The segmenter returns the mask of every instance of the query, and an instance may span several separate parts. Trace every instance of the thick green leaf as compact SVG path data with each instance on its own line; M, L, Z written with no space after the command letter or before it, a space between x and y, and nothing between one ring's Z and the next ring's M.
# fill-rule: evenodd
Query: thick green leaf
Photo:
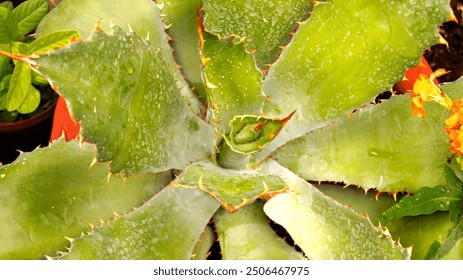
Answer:
M272 119L260 116L245 115L234 117L230 122L231 131L230 131L229 135L223 135L225 140L232 150L243 155L248 155L262 149L270 143L279 133L294 114L292 114L282 119Z
M251 51L255 51L255 56L260 67L264 67L267 63L273 63L281 50L279 47L287 43L291 33L296 27L296 22L303 19L307 14L314 1L288 0L270 0L266 1L256 0L244 1L222 0L204 0L204 8L206 13L205 24L207 30L224 37L230 35L236 35L243 38L247 45L247 49Z
M219 133L228 134L233 127L229 124L235 116L244 115L262 115L262 108L265 98L261 90L262 84L262 73L257 69L253 56L245 51L243 43L233 42L231 38L220 39L210 34L204 32L204 46L202 50L202 58L204 62L204 74L206 82L209 103L212 114L213 121L217 126Z
M99 225L100 220L113 219L115 213L123 214L139 206L170 181L172 175L168 174L153 175L147 174L142 177L125 179L119 175L109 177L107 165L98 163L92 165L95 154L94 145L82 144L61 140L53 143L49 147L22 154L13 164L3 166L0 170L0 226L2 230L0 234L0 259L35 259L54 254L59 250L63 250L68 243L64 237L79 237L81 232L90 228L89 224Z
M17 21L18 26L17 33L18 36L23 36L34 30L42 19L47 14L48 10L48 4L46 0L29 0L25 1L15 8L12 11Z
M181 67L181 71L186 77L190 85L194 87L194 91L201 97L203 101L207 100L204 83L201 75L202 71L200 56L200 46L198 34L198 23L197 12L202 6L202 0L157 0L157 4L162 7L161 12L163 16L163 22L169 27L166 31L172 39L170 43L174 50L174 56L177 62Z
M302 249L309 259L406 259L410 257L406 250L392 241L389 235L379 227L375 227L368 218L361 216L349 208L329 198L305 181L279 165L275 162L270 160L264 163L263 170L267 172L277 174L284 178L290 191L276 196L269 200L264 207L264 211L271 219L285 228L293 239Z
M303 255L290 246L273 231L268 222L268 219L262 209L263 205L263 201L256 201L256 202L243 208L232 214L220 209L214 217L214 220L221 248L222 259L229 260L299 260L304 259Z
M21 107L28 95L31 81L31 69L26 64L22 63L17 63L12 74L11 80L9 85L9 89L7 95L6 105L8 111L14 111Z
M28 54L37 54L44 53L53 49L67 46L71 41L77 39L79 35L76 31L58 31L56 32L50 33L36 39L29 45Z
M269 96L264 106L264 114L270 117L283 117L294 111L295 115L275 141L260 153L258 160L289 140L294 139L349 113L359 106L371 101L380 93L390 89L395 82L401 79L406 69L419 63L422 52L437 41L437 28L440 23L446 20L449 14L448 0L436 0L348 1L332 0L316 6L309 20L302 24L291 42L282 53L277 61L271 68L263 86L264 93Z
M255 199L269 195L285 191L285 185L283 180L277 176L260 174L259 172L252 170L234 170L224 169L210 162L200 162L200 163L189 165L176 184L178 187L193 188L198 188L214 197L224 207L230 212L235 211L243 206L253 202Z
M126 260L155 259L184 260L190 259L197 241L214 213L218 209L219 205L214 199L198 190L166 187L144 205L128 215L119 217L114 221L94 229L91 233L73 241L70 249L70 253L65 255L63 259Z
M458 179L450 168L446 166L445 171L447 180L447 184L444 186L438 186L431 188L425 187L419 190L416 194L404 197L396 204L394 205L382 214L382 218L387 219L395 219L406 216L414 216L431 214L436 211L449 211L453 221L458 217L463 206L463 183Z
M424 186L432 186L445 184L444 167L450 154L449 147L446 141L447 135L444 130L444 121L448 116L448 111L436 104L426 104L428 115L424 120L412 115L411 103L408 95L396 96L377 105L370 105L333 125L326 127L321 131L315 131L288 143L282 148L276 151L271 157L305 179L317 181L333 181L356 185L366 188L375 188L379 191L387 191L396 192L400 191L415 192Z
M30 113L34 111L38 108L39 105L41 100L41 96L40 91L30 84L29 84L27 96L25 98L23 102L19 108L17 108L17 111L22 114L26 114Z
M192 260L205 260L209 257L209 253L212 246L216 239L216 236L214 231L210 226L206 226L206 227L199 238L195 246L192 254L191 257Z
M365 192L363 189L353 186L347 187L343 185L337 184L322 183L314 186L324 194L340 203L352 208L356 212L363 216L367 216L375 226L380 224L380 215L389 208L395 204L394 198L390 195L383 193L379 193L372 191Z
M341 181L347 184L352 184L367 188L375 188L381 191L399 191L416 192L423 186L445 185L444 167L451 153L447 141L447 135L444 130L445 124L444 120L449 117L449 112L439 105L431 103L426 104L427 117L423 119L412 116L411 100L407 94L402 96L394 96L390 99L374 106L370 105L333 125L326 127L321 131L315 131L289 143L272 155L273 158L306 180L323 181ZM451 83L441 85L443 91L453 99L463 98L463 79Z
M152 0L136 0L126 1L100 0L96 1L92 0L64 0L55 8L42 20L37 28L37 33L39 37L52 32L63 30L76 30L79 34L80 39L90 37L93 30L97 27L107 32L111 32L112 26L117 25L123 30L130 33L132 31L142 38L149 38L148 42L156 49L159 48L167 65L176 78L177 85L189 106L198 115L202 113L205 109L183 78L176 62L173 57L171 48L168 43L168 39L165 31L165 27L161 20L159 10ZM119 42L123 45L127 42Z
M4 44L11 43L12 40L16 37L17 29L17 22L15 16L14 16L12 11L7 8L3 7L0 7L0 44Z
M81 121L81 127L84 138L98 144L98 156L101 161L111 161L111 170L117 172L122 170L127 173L150 171L154 172L176 168L180 169L186 166L189 162L209 157L213 149L214 133L212 128L193 114L184 101L176 85L176 81L164 60L162 52L148 44L135 34L127 34L115 27L113 34L109 35L101 31L94 34L91 39L71 45L35 59L38 68L51 82L70 104L70 108L76 119Z

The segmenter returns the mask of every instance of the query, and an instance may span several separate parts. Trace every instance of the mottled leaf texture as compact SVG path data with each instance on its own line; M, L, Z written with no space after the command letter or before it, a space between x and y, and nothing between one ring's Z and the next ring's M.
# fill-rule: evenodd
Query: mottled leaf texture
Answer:
M264 211L270 219L283 226L295 242L304 252L308 259L407 259L411 256L405 249L395 243L388 234L379 227L373 226L369 219L356 213L351 209L326 196L304 180L298 177L290 171L280 166L275 162L270 160L265 162L263 168L265 172L277 174L284 178L289 188L289 192L277 195L272 198L264 205Z
M219 204L210 196L196 189L187 189L166 187L144 205L128 215L119 217L114 221L97 228L81 238L73 240L69 254L64 255L63 259L106 260L148 260L152 259L187 260L191 258L195 245L213 214L217 211Z
M320 130L314 131L300 138L289 142L272 154L273 158L306 180L342 182L346 184L352 184L367 188L375 188L379 191L389 191L396 192L400 191L415 192L424 186L432 186L445 184L444 167L450 154L449 148L446 142L447 136L444 130L445 124L443 120L448 117L448 111L436 104L427 104L428 116L424 120L412 115L411 103L408 95L396 96L377 105L371 105L359 110L350 116Z
M138 0L124 1L102 0L67 0L59 2L61 3L46 15L37 28L37 33L39 37L49 33L64 30L76 30L79 34L81 39L89 37L96 28L101 29L107 32L111 32L112 26L116 25L126 32L133 32L143 39L150 38L147 42L160 51L163 55L164 60L170 70L176 77L176 83L191 110L198 114L205 110L183 78L176 62L173 57L171 48L168 43L168 38L165 32L165 26L161 21L159 9L152 0Z
M391 235L394 240L399 240L403 247L412 247L411 253L411 259L418 260L424 259L431 245L434 241L443 242L448 231L455 227L456 223L451 221L449 212L443 212L439 211L429 215L410 216L392 220L379 219L382 213L395 204L394 196L386 193L376 193L373 191L366 192L362 189L354 186L346 187L343 185L321 184L315 186L326 195L343 204L351 208L356 212L364 216L367 216L375 226L380 224L388 229Z
M135 34L127 34L116 27L111 35L100 31L95 33L91 39L73 44L68 47L41 56L35 60L38 70L44 74L67 101L75 118L81 122L81 127L84 138L98 144L98 156L101 161L111 161L111 170L115 172L123 170L127 174L135 172L167 170L173 168L182 168L192 161L207 158L213 149L214 133L213 129L193 114L184 101L176 85L176 81L164 60L161 52L145 42Z
M230 35L236 35L243 38L249 51L253 51L260 67L265 67L265 64L273 63L281 50L280 47L286 44L290 37L290 33L294 31L296 27L296 22L301 20L306 17L309 10L312 7L313 1L293 0L270 0L266 1L256 0L241 1L227 0L204 0L204 8L206 13L205 22L206 29L223 37Z
M264 204L261 200L242 208L234 213L229 213L222 209L217 212L214 218L219 241L221 245L222 260L299 260L304 259L303 255L290 246L273 231L268 222L268 219L262 209Z
M235 116L248 114L255 115L261 115L265 97L262 92L262 74L256 67L254 59L251 54L246 52L242 42L234 42L232 38L220 39L213 35L203 32L204 44L201 52L204 70L204 78L206 82L208 101L214 124L216 125L218 131L225 134L230 132L230 122Z
M380 93L390 89L396 81L401 79L406 69L419 63L422 52L431 45L437 42L437 29L440 23L446 20L449 14L448 0L395 0L391 1L369 0L354 1L332 0L317 5L309 19L301 26L291 42L282 53L276 63L271 67L263 86L264 93L270 97L264 105L264 113L270 117L283 117L296 110L295 115L276 140L257 156L263 157L282 144L349 113L359 106L371 101Z
M261 174L253 170L232 170L222 168L210 162L200 162L200 163L189 165L186 169L184 173L179 179L176 185L180 187L193 188L198 188L214 197L224 207L230 212L233 212L247 204L252 203L255 199L285 191L285 184L283 180L277 176Z
M194 91L205 101L206 95L204 83L201 75L202 71L200 55L200 46L198 32L197 33L198 24L197 11L202 7L202 0L158 0L157 3L161 8L161 12L163 16L162 21L169 27L166 31L172 39L170 43L174 50L174 55L177 62L181 67L182 72L191 86L194 87Z
M2 230L0 234L0 259L36 259L43 258L47 255L52 256L59 250L64 250L68 242L65 237L75 238L80 236L81 232L90 229L90 224L98 225L101 220L113 219L116 213L122 215L126 212L132 211L132 207L138 207L171 181L171 174L147 174L143 176L124 178L119 175L109 176L106 164L92 163L95 156L94 145L82 144L76 141L67 143L62 139L45 148L37 149L32 152L22 154L14 163L0 167L0 226Z

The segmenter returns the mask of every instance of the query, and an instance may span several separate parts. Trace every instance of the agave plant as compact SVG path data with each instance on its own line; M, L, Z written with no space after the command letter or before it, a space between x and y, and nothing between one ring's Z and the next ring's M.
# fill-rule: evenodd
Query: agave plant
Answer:
M437 26L449 18L450 10L447 0L304 1L162 0L113 1L64 0L41 21L37 30L38 37L59 30L76 30L82 39L44 54L14 57L48 80L55 90L66 100L72 115L81 125L80 141L57 140L48 147L21 154L15 162L0 168L1 219L0 257L6 259L58 258L63 259L206 259L216 238L222 259L387 259L462 258L463 251L460 240L463 230L459 211L462 205L461 170L452 155L445 129L449 111L435 103L426 104L427 115L424 119L413 115L410 94L398 95L377 104L371 101L402 78L406 69L417 65L424 50L438 41ZM463 98L463 84L461 80L437 88L439 93L453 99ZM428 90L414 91L424 102ZM285 233L297 246L285 242ZM284 234L275 231L278 226Z

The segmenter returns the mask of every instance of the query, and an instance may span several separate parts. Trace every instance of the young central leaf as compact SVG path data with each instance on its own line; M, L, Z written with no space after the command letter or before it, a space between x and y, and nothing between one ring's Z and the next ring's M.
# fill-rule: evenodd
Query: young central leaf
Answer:
M291 114L283 119L270 119L258 116L237 116L230 122L231 130L229 135L224 135L224 139L233 151L244 155L248 155L258 151L267 145L274 139L289 120L293 114Z
M210 162L202 162L188 166L184 173L179 179L177 184L179 187L194 188L198 188L211 195L223 205L229 212L233 212L247 204L252 203L255 199L282 192L285 190L285 185L283 180L277 176L271 175L264 175L252 170L230 170L221 168Z
M44 74L67 101L76 119L80 121L84 138L97 144L99 161L111 161L111 170L115 172L122 170L126 173L149 171L158 171L176 168L182 168L188 163L208 156L213 148L214 134L213 129L192 113L184 101L176 85L176 80L165 61L161 51L153 47L134 34L127 34L116 27L110 35L101 31L94 34L89 40L73 44L68 47L54 51L49 55L43 55L35 59L39 71Z

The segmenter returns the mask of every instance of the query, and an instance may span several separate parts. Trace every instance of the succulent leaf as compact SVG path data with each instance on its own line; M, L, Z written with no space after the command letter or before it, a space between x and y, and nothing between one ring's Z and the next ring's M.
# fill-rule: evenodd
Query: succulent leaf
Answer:
M426 104L427 117L422 119L412 115L411 98L407 95L393 97L376 105L371 105L354 113L348 118L340 120L333 126L324 127L322 131L315 131L288 143L272 155L274 159L306 180L323 181L341 181L346 184L358 185L364 188L375 188L380 191L402 192L400 191L415 192L425 186L445 185L444 167L447 163L448 158L451 154L447 141L447 135L444 130L445 125L444 121L450 113L441 106L432 103ZM442 90L449 96L455 99L463 98L463 78L454 82L441 85Z
M195 164L189 165L179 179L174 185L185 188L197 188L211 195L229 212L233 212L259 198L260 198L285 191L285 185L283 180L277 176L262 174L253 170L231 170L222 168L210 162L200 162Z
M128 174L136 172L156 172L176 168L182 168L192 161L207 158L213 151L214 130L190 111L179 92L175 79L165 62L163 53L148 44L135 34L127 34L116 27L111 35L101 31L97 32L88 40L72 44L67 48L63 48L35 58L38 70L46 76L70 105L70 109L76 119L81 121L81 128L84 138L97 144L99 161L111 161L111 171L116 172L123 171Z
M191 258L196 243L212 216L217 210L219 205L213 198L198 190L166 187L154 197L132 213L119 217L114 221L93 229L90 233L72 241L69 254L64 255L63 259L106 260L135 260L164 259L187 260Z
M132 207L140 205L170 181L171 175L166 173L155 175L148 174L143 177L125 179L118 175L108 176L108 169L106 165L98 163L91 165L95 156L94 145L79 143L75 141L66 143L63 139L52 143L49 147L35 150L29 153L23 153L14 163L0 167L0 195L1 199L0 224L2 231L0 235L0 259L35 259L42 258L46 255L53 256L58 250L63 250L67 243L65 237L79 237L81 232L90 229L89 224L99 225L100 220L113 219L115 213L122 213L132 210Z
M450 216L448 212L436 212L430 215L422 215L414 217L405 217L394 220L385 220L381 219L380 215L395 203L393 196L386 193L375 193L371 191L366 192L360 188L350 187L347 188L339 185L334 185L322 184L316 187L326 195L332 198L340 203L349 207L356 212L369 218L374 225L381 225L387 228L393 239L399 240L403 247L412 247L411 259L418 260L424 259L431 245L435 241L439 244L445 240L447 232L455 227L456 223L450 220Z
M157 49L163 54L163 58L171 72L176 76L176 84L190 108L194 113L199 115L205 110L182 76L175 60L165 32L165 27L161 20L159 8L150 0L119 1L116 5L113 0L101 0L97 1L89 0L68 0L60 2L58 6L49 12L40 23L36 30L39 37L43 36L49 33L64 30L76 30L79 34L80 38L86 38L90 36L95 29L101 29L110 33L114 25L118 26L127 33L133 32L143 39L147 38L147 42ZM123 47L126 42L118 42L122 45L117 47Z
M279 119L278 118L272 119L260 116L245 115L234 117L230 122L231 132L227 135L223 135L226 142L234 152L245 155L249 155L262 149L272 141L279 133L291 118L293 114L291 114L285 118Z
M277 236L268 223L268 219L262 209L263 205L263 201L257 201L252 204L242 208L234 213L228 213L222 209L217 212L214 218L219 241L221 245L222 259L227 260L299 260L304 259L303 255L287 244L284 240Z
M444 130L445 125L443 121L448 115L448 111L436 104L427 104L428 117L424 119L413 116L410 99L408 95L403 96L394 96L380 104L368 106L354 113L350 117L338 121L335 125L326 127L319 131L315 131L288 143L282 148L276 151L272 158L293 171L304 179L318 181L332 181L361 186L368 189L375 188L379 191L401 192L399 191L415 192L424 186L432 186L445 184L444 167L450 154L449 147L446 142L447 136Z
M242 42L234 42L232 38L228 38L220 39L214 35L203 32L203 47L201 51L209 105L214 124L216 124L218 132L224 134L229 133L232 128L230 122L236 116L248 114L255 115L261 115L265 97L262 92L262 74L256 66L254 59L251 54L247 53Z
M390 89L394 83L402 78L403 73L406 69L419 63L422 52L430 45L437 42L437 28L440 23L446 20L449 14L448 0L365 1L346 1L332 0L316 6L310 18L301 26L289 45L284 50L277 61L271 68L263 84L263 92L269 96L264 106L264 114L270 117L283 117L296 110L296 114L274 142L256 156L256 161L264 157L277 147L292 139L299 137L342 116L371 101L380 93Z
M234 35L242 37L247 46L247 50L255 52L256 59L260 68L264 68L266 64L270 64L274 62L277 56L281 51L280 47L286 44L291 32L293 32L296 26L296 22L301 20L306 17L309 10L313 6L313 1L289 0L284 1L280 0L270 0L266 1L254 0L249 1L215 0L204 0L204 9L206 13L205 22L205 26L207 30L222 37L230 35Z
M210 226L207 226L201 234L194 248L191 258L193 260L206 260L210 254L210 250L212 246L216 239L216 235L214 231Z
M195 92L200 96L203 101L207 100L205 89L201 74L202 70L200 56L200 45L197 31L198 25L197 12L202 6L202 0L157 0L157 4L161 6L162 20L168 27L166 31L172 39L170 43L174 50L174 56L177 62L181 67L181 72L185 75L188 82L193 87Z
M264 211L270 219L283 226L309 259L406 259L410 257L406 250L392 241L390 236L383 229L374 226L368 218L361 216L349 208L326 196L311 185L288 170L270 160L264 163L263 170L269 170L266 172L277 174L284 178L289 188L289 192L277 195L270 199L264 206Z

